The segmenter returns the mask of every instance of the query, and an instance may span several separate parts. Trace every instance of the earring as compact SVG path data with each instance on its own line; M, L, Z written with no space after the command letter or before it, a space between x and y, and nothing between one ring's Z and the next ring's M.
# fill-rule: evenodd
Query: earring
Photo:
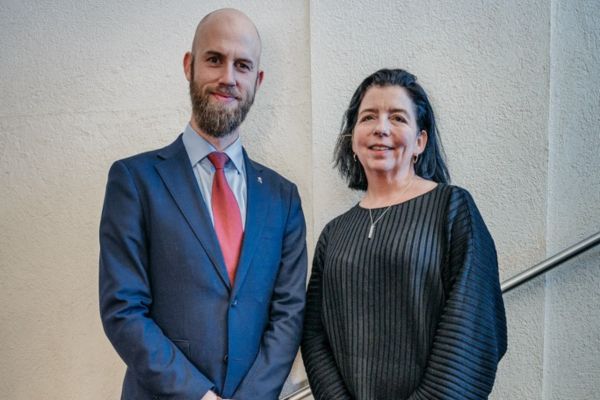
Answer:
M412 163L415 164L416 164L418 160L419 154L414 154L412 157Z
M356 153L353 153L353 158L354 162L357 162L357 157Z

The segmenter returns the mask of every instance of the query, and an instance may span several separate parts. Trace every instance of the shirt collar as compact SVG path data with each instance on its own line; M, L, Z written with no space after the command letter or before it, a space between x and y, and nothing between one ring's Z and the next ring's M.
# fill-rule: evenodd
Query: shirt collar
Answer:
M194 166L203 160L212 152L217 151L214 146L196 132L188 122L184 130L182 139L187 153L193 167ZM227 154L230 160L239 173L244 173L244 160L241 142L239 137L226 148L222 151Z

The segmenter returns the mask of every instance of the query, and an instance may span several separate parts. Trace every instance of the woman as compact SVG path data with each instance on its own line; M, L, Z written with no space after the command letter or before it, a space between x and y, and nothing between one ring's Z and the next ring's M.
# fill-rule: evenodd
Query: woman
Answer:
M498 275L497 259L493 241L469 193L465 190L448 184L449 174L443 159L433 112L426 93L411 74L403 70L383 69L366 78L355 91L345 115L335 152L335 164L351 188L366 191L358 204L326 225L317 244L307 298L302 353L314 399L400 400L405 399L486 399L492 388L498 363L506 350L506 323Z

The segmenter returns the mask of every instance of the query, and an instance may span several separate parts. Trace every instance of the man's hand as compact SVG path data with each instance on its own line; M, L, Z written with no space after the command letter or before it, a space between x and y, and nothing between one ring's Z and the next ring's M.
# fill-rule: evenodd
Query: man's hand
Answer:
M212 391L209 391L203 396L201 400L234 400L232 399L224 399L217 395Z
M218 396L212 391L208 391L201 399L202 400L220 400L222 399Z

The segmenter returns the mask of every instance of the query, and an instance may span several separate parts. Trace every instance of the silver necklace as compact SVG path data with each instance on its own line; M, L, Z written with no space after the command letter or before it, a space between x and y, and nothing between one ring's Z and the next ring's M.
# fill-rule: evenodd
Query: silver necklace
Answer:
M369 229L368 235L368 239L372 239L376 223L384 216L391 207L391 205L390 204L377 219L373 220L372 213L371 209L369 209L369 215L371 223Z
M393 204L387 207L380 215L380 216L373 220L372 211L371 207L368 209L369 213L370 221L370 225L368 233L368 240L372 239L377 222L379 222L392 206ZM399 197L403 195L408 189L410 186L413 180L411 179L408 184L404 187L398 196Z

